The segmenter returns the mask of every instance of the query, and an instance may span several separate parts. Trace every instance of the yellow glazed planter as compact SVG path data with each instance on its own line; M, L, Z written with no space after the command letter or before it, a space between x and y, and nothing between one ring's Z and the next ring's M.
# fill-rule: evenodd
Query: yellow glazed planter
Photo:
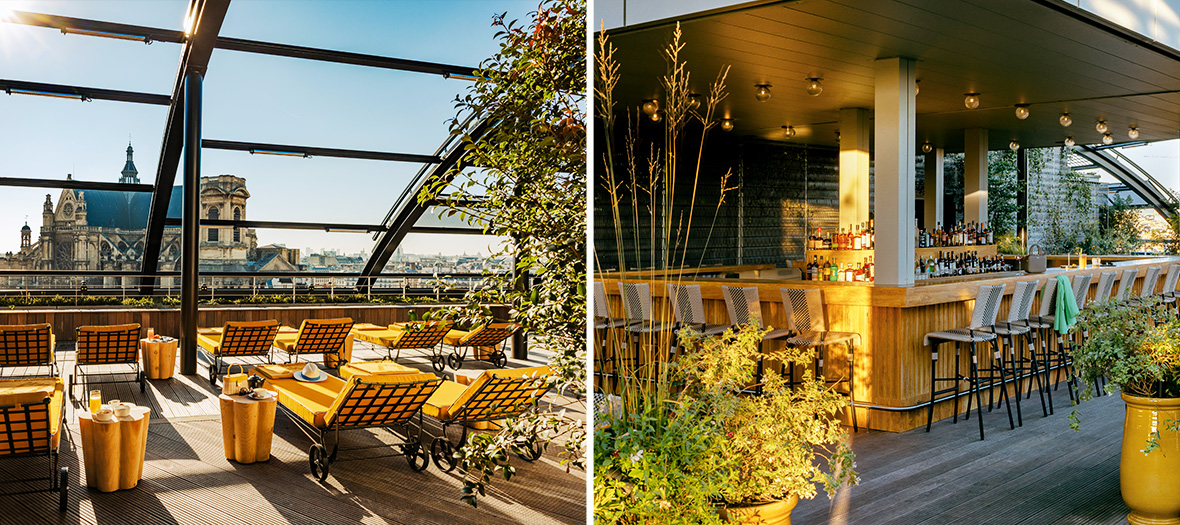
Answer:
M1163 399L1132 396L1123 393L1122 398L1126 404L1126 413L1120 467L1120 483L1123 500L1132 510L1127 518L1131 525L1180 524L1180 433L1167 431L1163 428L1168 420L1180 420L1180 398ZM1142 452L1151 434L1156 431L1160 433L1159 448L1148 454Z
M791 525L790 513L798 502L798 497L793 495L788 499L750 506L736 507L723 507L720 511L722 518L731 523L738 523L748 525Z

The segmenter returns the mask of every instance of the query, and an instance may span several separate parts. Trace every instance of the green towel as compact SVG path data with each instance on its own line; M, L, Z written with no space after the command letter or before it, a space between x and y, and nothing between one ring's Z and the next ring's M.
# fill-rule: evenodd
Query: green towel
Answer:
M1057 287L1055 311L1054 329L1061 334L1067 333L1069 329L1076 321L1076 317L1079 311L1075 298L1072 291L1072 287L1068 277L1064 275L1057 275Z

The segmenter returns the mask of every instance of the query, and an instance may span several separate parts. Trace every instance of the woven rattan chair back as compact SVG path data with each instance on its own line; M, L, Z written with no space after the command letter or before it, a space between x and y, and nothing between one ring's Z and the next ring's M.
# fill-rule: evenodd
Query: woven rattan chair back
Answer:
M483 421L503 419L516 416L531 408L549 389L546 378L514 377L506 377L494 376L454 412L451 421Z
M1075 275L1072 282L1073 287L1073 291L1077 308L1080 309L1086 306L1090 285L1093 277L1090 273L1085 275Z
M334 404L331 412L325 422L328 426L337 426L341 428L356 428L394 425L407 422L420 411L422 406L442 383L442 379L427 379L411 382L368 382L359 376L347 384L343 399Z
M1132 286L1138 273L1138 269L1129 269L1123 271L1120 280L1118 290L1115 297L1117 301L1125 301L1129 299L1131 294Z
M675 320L680 323L691 325L706 325L705 313L700 285L681 285L668 283L667 287L669 299L673 306Z
M975 329L995 325L1006 285L1002 284L999 285L981 286L977 294L976 302L972 314L971 324L968 328Z
M288 350L288 353L294 355L320 353L339 353L354 323L350 318L320 320L310 319L303 321L295 346Z
M278 333L279 323L276 319L266 321L228 322L224 325L218 353L221 357L254 356L269 355L274 341Z
M1160 294L1167 294L1175 291L1176 289L1178 278L1180 278L1180 264L1173 264L1168 266L1168 268L1162 289L1161 289Z
M47 397L39 402L19 404L6 404L0 407L0 457L7 456L48 454L51 450L50 417L51 398Z
M1038 313L1038 317L1045 317L1053 315L1055 307L1057 279L1051 278L1046 281L1043 289L1041 301Z
M780 288L786 317L788 329L796 331L826 331L826 324L822 300L822 289L804 289Z
M77 364L104 364L137 363L138 345L141 328L139 324L129 324L127 325L99 326L83 326L77 328Z
M519 325L512 323L491 323L482 326L471 332L460 341L458 345L475 347L482 346L490 346L499 345L519 329Z
M604 283L600 281L595 281L593 284L593 300L594 302L593 309L595 317L601 319L609 319L610 317L608 302Z
M1162 268L1159 266L1148 267L1139 295L1140 298L1146 298L1154 295L1155 288Z
M764 326L757 287L731 287L723 285L722 290L731 325L742 325L748 323L753 319L757 322L759 326Z
M623 301L625 314L627 319L633 321L652 321L652 300L650 291L650 287L648 283L629 283L619 282L618 285Z
M432 348L441 343L453 325L453 321L440 320L436 321L409 323L405 325L407 329L403 330L391 347L413 349Z
M1018 281L1015 286L1010 302L1006 321L1011 322L1015 322L1025 320L1030 315L1037 288L1037 281Z
M1108 301L1109 300L1114 287L1114 283L1117 276L1117 272L1105 272L1100 274L1097 285L1095 295L1092 301L1096 303Z
M52 328L50 324L46 324L0 326L0 366L27 366L48 365L54 361Z

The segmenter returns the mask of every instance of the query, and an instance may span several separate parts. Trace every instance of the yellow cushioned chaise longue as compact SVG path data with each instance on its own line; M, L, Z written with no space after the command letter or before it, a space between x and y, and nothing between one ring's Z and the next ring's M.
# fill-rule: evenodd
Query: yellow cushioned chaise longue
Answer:
M401 350L419 349L432 353L429 358L435 370L441 372L445 369L445 358L442 353L440 344L451 331L453 323L449 321L427 321L423 322L396 323L385 327L369 324L358 324L353 327L353 333L358 339L385 347L387 351L387 359L397 362Z
M508 339L521 327L514 323L488 323L469 331L457 330L451 330L443 340L444 344L452 347L452 352L446 359L446 365L457 370L461 368L469 348L475 349L477 359L486 360L494 365L502 368L507 365L507 359L504 348ZM441 372L440 364L435 364L435 369Z
M279 329L279 323L276 319L267 321L228 322L221 328L204 328L198 330L197 341L198 347L210 356L209 377L211 385L216 386L217 377L222 374L222 369L226 364L225 357L266 357L266 363L273 363L272 348Z
M50 323L27 325L8 325L0 326L0 367L36 367L45 366L49 368L48 374L21 374L21 377L35 377L44 376L55 377L59 376L55 359L55 339Z
M486 370L468 385L464 385L450 381L443 382L422 408L423 413L441 422L442 432L431 443L431 456L439 469L449 472L455 468L454 452L466 442L469 424L499 420L519 415L534 407L539 399L548 391L548 377L552 371L546 366L514 369ZM542 451L534 438L523 444L517 451L522 459L532 461L540 457ZM447 427L458 425L463 429L460 436L454 443L447 438Z
M281 365L258 365L252 372L265 378L268 388L277 391L279 406L313 442L309 450L309 463L313 475L322 481L327 478L330 464L336 460L339 449L339 431L377 427L400 427L402 431L399 455L405 455L410 467L417 471L425 470L429 463L429 456L422 445L422 421L421 408L443 381L432 374L410 373L383 375L353 375L346 380L329 375L321 382L301 382L292 376L306 365L301 363ZM418 418L416 434L411 432L411 423L416 414ZM327 449L329 432L333 434L331 452Z

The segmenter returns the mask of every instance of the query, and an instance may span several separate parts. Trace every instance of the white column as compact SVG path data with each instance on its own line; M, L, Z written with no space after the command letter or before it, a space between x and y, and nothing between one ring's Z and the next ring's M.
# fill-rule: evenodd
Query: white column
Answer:
M839 173L839 225L843 227L852 224L859 224L867 222L869 218L869 184L870 146L869 142L870 126L868 108L841 108L839 119L840 136Z
M944 149L936 148L925 154L924 171L924 218L926 229L931 230L942 221L944 212Z
M987 202L988 190L988 129L966 129L965 133L964 174L964 222L973 222L980 223L987 222L988 214Z
M915 161L915 63L913 59L895 57L876 60L874 121L875 131L875 244L876 280L877 285L896 286L910 285L914 282Z

